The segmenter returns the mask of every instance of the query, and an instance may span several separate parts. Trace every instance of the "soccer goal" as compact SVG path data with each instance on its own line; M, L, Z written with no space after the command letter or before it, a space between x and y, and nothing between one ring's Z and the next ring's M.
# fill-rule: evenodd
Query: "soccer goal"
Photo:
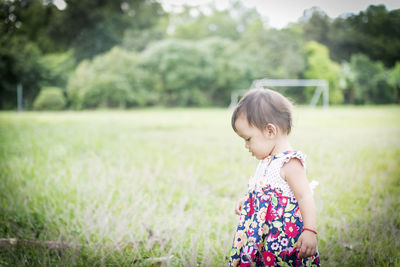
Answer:
M329 86L327 80L319 80L297 79L261 79L259 80L254 80L250 87L251 88L278 87L316 87L316 89L310 103L310 106L315 107L322 94L323 107L326 108L329 106ZM229 106L231 109L237 105L239 97L243 96L248 90L238 90L231 93L231 102Z

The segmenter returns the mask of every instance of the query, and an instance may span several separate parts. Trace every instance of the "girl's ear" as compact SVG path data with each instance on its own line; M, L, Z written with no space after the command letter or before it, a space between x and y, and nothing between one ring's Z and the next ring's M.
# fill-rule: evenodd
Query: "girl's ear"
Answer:
M272 138L276 136L278 132L278 130L276 126L274 124L268 123L265 127L265 131L264 131L267 137Z

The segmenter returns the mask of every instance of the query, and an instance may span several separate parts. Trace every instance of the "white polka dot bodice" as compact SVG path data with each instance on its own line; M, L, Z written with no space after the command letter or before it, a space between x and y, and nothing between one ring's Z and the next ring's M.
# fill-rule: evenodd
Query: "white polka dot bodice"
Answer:
M298 151L288 151L272 156L270 156L263 160L261 160L253 176L249 180L248 188L249 192L261 192L264 187L268 185L272 188L279 189L281 190L283 195L290 197L295 197L288 183L281 177L280 172L282 166L291 159L295 158L299 159L304 167L306 167L305 160L306 156L302 152Z

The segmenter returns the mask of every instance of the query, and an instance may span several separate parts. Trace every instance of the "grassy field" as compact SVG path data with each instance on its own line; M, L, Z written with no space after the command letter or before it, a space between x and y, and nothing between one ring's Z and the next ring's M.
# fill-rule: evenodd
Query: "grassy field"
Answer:
M43 113L26 112L22 113L0 112L0 238L15 238L23 240L58 241L69 242L73 247L61 251L27 246L0 247L0 266L217 266L226 264L238 218L232 211L237 200L246 190L247 180L258 163L244 148L244 143L230 128L231 111L224 109L155 109L150 110ZM319 184L314 195L317 206L319 238L319 249L323 266L400 266L400 106L384 107L334 107L327 110L301 107L296 110L291 142L293 146L307 154L309 180L317 180Z

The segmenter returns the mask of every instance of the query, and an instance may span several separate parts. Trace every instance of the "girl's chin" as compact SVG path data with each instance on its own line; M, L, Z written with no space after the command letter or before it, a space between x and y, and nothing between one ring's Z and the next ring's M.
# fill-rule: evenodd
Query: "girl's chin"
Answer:
M269 156L267 155L268 156L263 155L261 156L255 155L253 154L254 157L258 160L263 160L267 158Z

